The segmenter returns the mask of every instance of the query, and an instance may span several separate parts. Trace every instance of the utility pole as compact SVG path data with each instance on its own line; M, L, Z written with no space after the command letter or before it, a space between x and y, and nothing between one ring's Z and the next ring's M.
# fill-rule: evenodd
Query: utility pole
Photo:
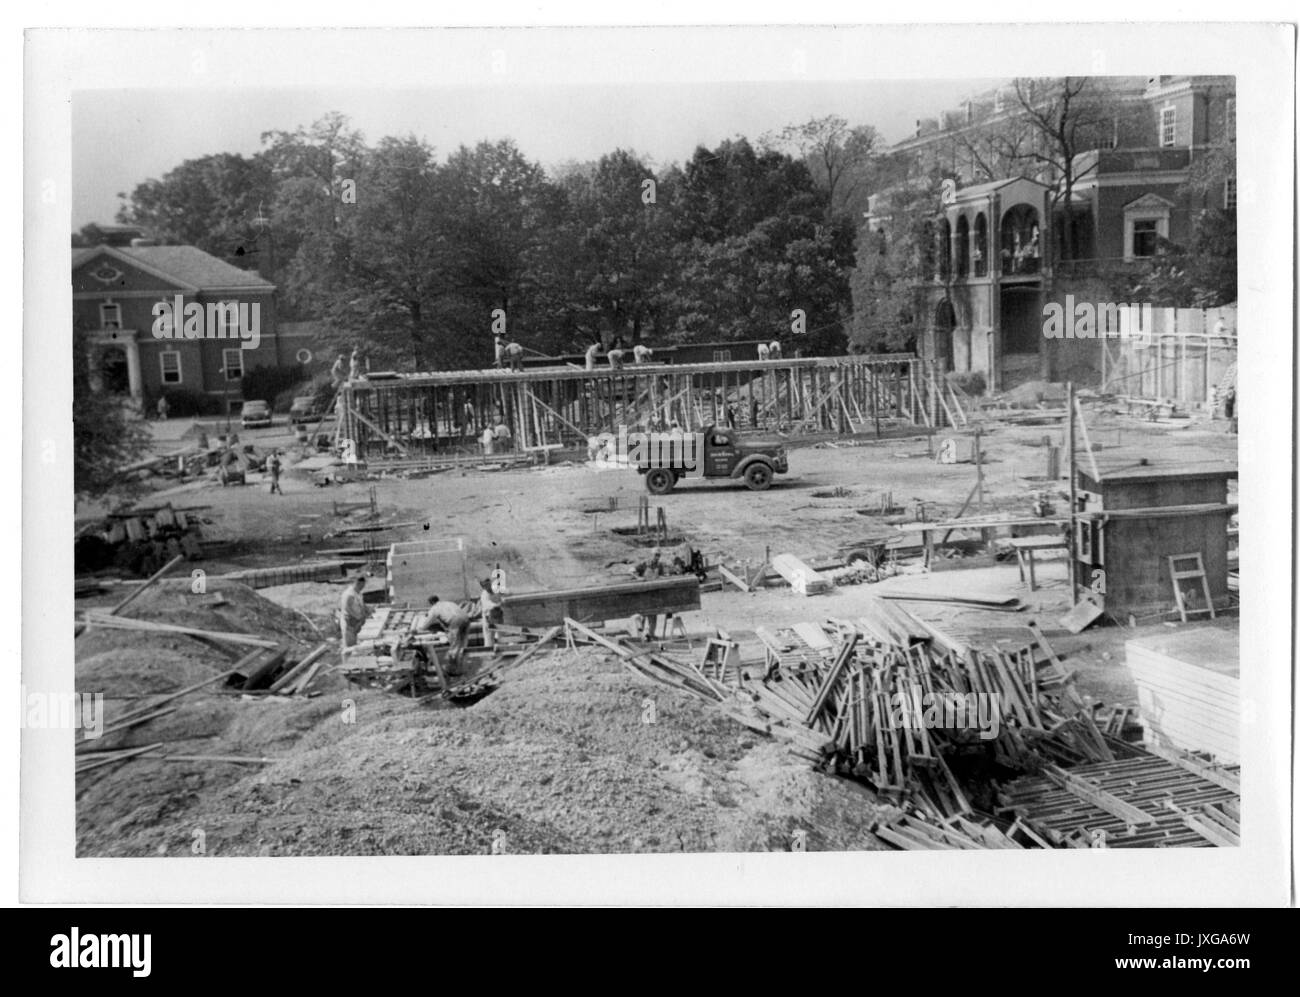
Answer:
M1077 605L1077 522L1076 515L1077 507L1075 459L1075 396L1073 382L1067 382L1067 463L1069 479L1069 508L1067 550L1069 561L1069 577L1071 606Z

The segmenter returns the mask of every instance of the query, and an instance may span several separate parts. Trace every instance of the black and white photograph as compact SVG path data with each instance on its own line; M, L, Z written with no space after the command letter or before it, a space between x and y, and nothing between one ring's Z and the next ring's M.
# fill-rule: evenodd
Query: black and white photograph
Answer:
M1291 888L1294 235L1294 29L1267 24L740 26L340 29L31 29L27 39L21 867L25 900L584 903L1284 904Z

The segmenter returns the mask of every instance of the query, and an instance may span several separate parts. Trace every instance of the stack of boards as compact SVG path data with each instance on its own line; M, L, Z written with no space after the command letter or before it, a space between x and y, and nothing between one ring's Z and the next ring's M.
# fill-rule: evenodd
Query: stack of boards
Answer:
M1196 629L1126 641L1127 663L1137 685L1141 718L1150 740L1161 746L1209 753L1222 763L1239 762L1239 641L1237 632L1211 628Z

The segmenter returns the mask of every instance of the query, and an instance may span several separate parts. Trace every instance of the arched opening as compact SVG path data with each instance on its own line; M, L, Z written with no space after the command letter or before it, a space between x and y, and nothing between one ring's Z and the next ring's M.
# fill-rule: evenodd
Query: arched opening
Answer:
M938 244L937 249L939 273L940 279L947 280L951 276L952 254L952 231L949 223L945 217L938 222Z
M1030 205L1019 204L1008 209L1003 215L1000 232L1000 253L1002 272L1009 275L1036 274L1041 271L1041 254L1039 216L1038 211Z
M974 269L974 276L979 277L985 277L988 273L988 227L985 215L981 212L976 216L974 228L974 248L972 253Z
M956 325L956 316L951 302L946 298L936 306L933 321L934 360L940 371L946 372L954 370L953 349L953 331Z
M128 395L130 391L129 367L125 349L120 347L108 346L100 350L95 362L100 383L105 393Z
M970 264L970 236L969 223L964 215L959 218L956 226L955 245L957 259L956 262L955 275L959 278L969 277L971 273Z

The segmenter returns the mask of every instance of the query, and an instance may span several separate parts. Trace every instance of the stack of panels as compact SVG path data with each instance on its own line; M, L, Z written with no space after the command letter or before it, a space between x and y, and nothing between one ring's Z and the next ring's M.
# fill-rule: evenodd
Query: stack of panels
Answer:
M465 560L463 540L458 538L397 543L391 545L387 558L387 583L389 599L396 605L424 606L430 594L438 594L441 598L459 601L477 597L479 590L478 584L470 585Z
M1126 641L1127 663L1137 685L1141 718L1151 741L1162 746L1209 753L1221 762L1236 763L1239 759L1239 652L1237 632L1212 628L1201 628Z

